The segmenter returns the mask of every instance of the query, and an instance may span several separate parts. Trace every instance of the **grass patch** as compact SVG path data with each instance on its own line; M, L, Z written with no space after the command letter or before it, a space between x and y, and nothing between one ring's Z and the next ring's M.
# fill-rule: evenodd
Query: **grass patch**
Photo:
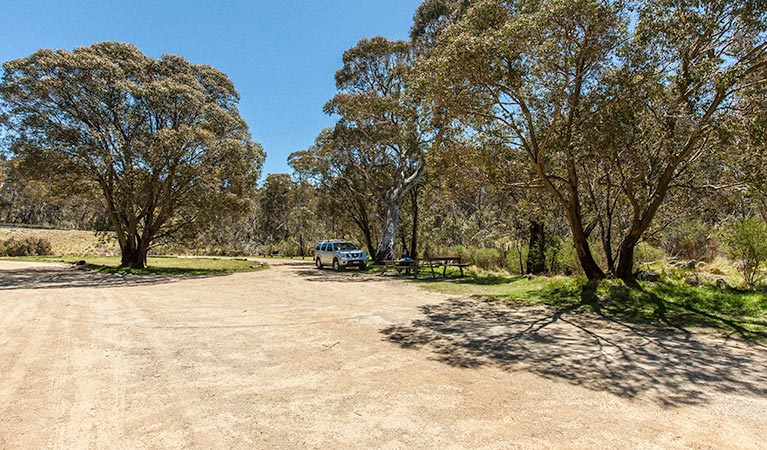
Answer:
M120 261L119 257L90 256L80 257L45 256L38 257L2 258L8 260L72 263L82 260L86 261L85 268L96 271L108 273L148 275L216 275L260 270L268 267L268 265L261 263L240 258L164 257L148 257L146 269L119 268Z
M466 276L462 278L425 278L422 274L420 279L413 281L432 291L447 294L513 298L517 299L538 298L537 291L550 284L551 280L565 277L546 278L540 277L529 279L522 277L513 277L496 275L488 276Z
M471 276L465 278L432 280L423 279L415 281L429 290L449 294L478 296L487 300L544 304L554 307L576 309L584 308L606 317L629 322L685 330L689 328L703 328L738 334L746 338L767 338L767 293L766 289L748 290L728 287L705 281L698 286L692 286L685 282L686 271L678 274L669 274L657 283L638 282L629 286L618 280L605 280L596 287L588 284L583 277L535 277Z

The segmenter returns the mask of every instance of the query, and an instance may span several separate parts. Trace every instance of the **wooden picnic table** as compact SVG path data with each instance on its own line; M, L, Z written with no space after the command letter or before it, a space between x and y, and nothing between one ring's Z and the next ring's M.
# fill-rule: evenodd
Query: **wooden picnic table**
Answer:
M419 260L419 268L426 267L431 268L432 277L436 278L435 266L436 268L443 267L443 272L442 276L446 277L446 271L448 267L458 267L462 278L464 274L463 268L471 265L463 262L461 256L446 256L444 257L427 257Z
M464 267L471 265L463 262L461 256L447 256L445 257L429 257L414 259L386 260L376 264L379 269L379 275L383 275L388 271L395 271L400 275L403 271L408 274L412 274L417 278L422 268L429 268L433 278L437 278L435 268L442 268L442 276L446 278L446 272L448 267L457 267L460 271L460 276L464 277Z
M418 265L418 261L413 259L402 259L400 260L387 260L381 261L380 266L380 270L379 275L383 275L388 271L396 271L399 275L404 271L408 273L412 272L416 278L417 277L419 268Z

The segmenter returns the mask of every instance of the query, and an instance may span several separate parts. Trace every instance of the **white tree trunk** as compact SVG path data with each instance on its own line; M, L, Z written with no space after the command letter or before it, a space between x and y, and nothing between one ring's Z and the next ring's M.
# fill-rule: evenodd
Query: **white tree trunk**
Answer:
M422 162L413 173L402 181L399 185L393 188L388 191L385 198L386 212L383 223L381 239L374 260L378 262L387 259L395 259L394 249L399 219L399 211L402 200L409 191L422 177L425 173L425 166Z
M399 214L400 204L399 199L395 199L387 196L386 214L384 218L382 229L382 235L378 249L374 259L378 261L397 258L394 251L397 230L399 219Z

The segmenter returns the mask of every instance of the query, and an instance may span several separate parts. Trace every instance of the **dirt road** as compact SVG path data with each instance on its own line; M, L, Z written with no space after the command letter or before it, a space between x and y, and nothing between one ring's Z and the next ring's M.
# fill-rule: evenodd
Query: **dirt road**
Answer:
M765 448L767 440L767 348L697 333L652 331L577 313L538 308L515 308L426 292L404 281L349 272L337 274L297 262L273 262L270 270L226 276L176 280L96 274L59 266L0 261L0 449L261 448L381 449L536 448Z

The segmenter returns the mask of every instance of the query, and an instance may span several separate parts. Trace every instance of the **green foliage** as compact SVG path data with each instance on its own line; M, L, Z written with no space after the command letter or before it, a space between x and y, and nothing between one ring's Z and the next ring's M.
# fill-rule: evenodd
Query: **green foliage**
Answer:
M470 250L466 246L462 245L455 245L450 248L449 253L443 256L458 256L464 259L469 259L471 254ZM434 254L433 256L442 256Z
M271 242L287 239L290 235L289 225L291 212L296 203L293 201L295 185L288 174L271 174L266 177L263 188L261 189L259 198L261 217L261 225L264 241Z
M684 258L689 260L706 261L712 261L716 255L718 247L718 242L717 238L713 232L713 227L709 224L704 223L698 220L686 220L673 223L664 234L664 246L666 251L672 256Z
M583 271L574 246L571 242L563 242L556 253L554 253L555 258L553 265L554 273L575 274L582 274Z
M148 249L159 241L189 239L211 225L226 220L229 214L247 209L248 201L259 176L264 153L260 145L252 141L247 128L237 109L238 95L228 77L210 66L192 64L180 56L166 55L159 59L149 58L131 44L104 42L73 50L39 50L29 57L6 62L0 86L0 104L12 152L30 172L65 193L73 187L82 192L98 192L122 250L124 266L143 267Z
M89 185L83 184L67 186L68 197L62 197L60 187L34 178L34 174L17 159L6 160L0 148L0 222L20 224L27 224L53 226L71 229L100 229L107 220L100 202L94 199Z
M502 253L500 250L493 248L484 248L480 249L476 249L471 256L471 262L479 268L486 270L496 270L505 268L505 261Z
M635 261L638 263L644 263L658 261L663 259L666 255L663 249L654 246L646 241L641 241L643 242L638 243L635 250Z
M421 281L425 288L445 293L481 296L490 301L507 301L543 304L568 310L587 309L609 319L667 328L686 329L690 327L700 327L730 333L737 333L744 338L767 337L767 296L758 291L745 291L723 287L713 282L705 282L698 286L689 286L681 273L672 275L657 283L643 283L630 287L620 280L604 280L595 287L582 277L537 277L531 280L521 277L478 276L441 282Z
M345 230L354 227L361 233L368 252L372 254L376 251L375 232L379 224L378 220L381 198L381 189L390 182L388 172L378 165L377 149L353 144L354 140L342 133L326 128L316 137L315 144L304 150L289 155L289 163L298 177L310 181L316 189L317 203L313 220L304 223L316 223L317 219L324 220L328 227L334 231L341 226ZM322 239L327 236L317 236Z
M407 194L418 184L425 174L424 154L433 143L435 131L431 119L421 104L421 97L412 94L408 77L415 59L409 42L388 40L380 36L369 39L363 39L343 53L343 66L335 75L338 93L324 106L327 113L338 115L339 119L332 131L324 130L310 149L290 155L291 164L303 174L315 177L333 193L333 202L362 232L369 248L373 247L372 217L378 213L381 218L379 240L373 259L380 260L393 253L397 234L400 207Z
M51 243L48 239L37 236L24 236L22 237L12 237L4 241L0 241L0 256L18 257L21 256L39 256L50 255L52 251Z
M264 245L260 247L258 253L265 255L272 255L275 251L279 257L294 257L301 256L301 247L295 239L291 237L290 239L275 242L269 245ZM312 251L305 252L304 256L312 257ZM316 242L312 243L316 245Z
M506 253L506 257L505 266L509 273L520 275L525 273L526 269L526 263L528 251L528 246L519 246L512 249Z
M731 114L740 93L753 86L761 86L767 57L765 2L708 0L695 3L647 0L637 2L540 0L527 2L488 0L464 2L425 0L418 10L412 32L425 57L416 72L416 80L436 108L462 125L481 142L491 143L499 149L494 166L523 167L537 178L537 187L559 204L568 221L584 272L592 280L605 276L590 251L588 240L600 236L610 268L623 279L631 278L636 245L646 236L673 187L710 185L709 172L700 173L701 162L716 162L716 135L720 117ZM517 183L529 180L523 172L517 172ZM693 245L683 245L685 251L706 248ZM759 167L764 165L758 157L751 160Z
M745 281L746 285L753 286L758 282L762 265L767 261L767 225L762 221L756 218L752 217L736 222L732 228L727 242L729 255L735 260L735 265Z

